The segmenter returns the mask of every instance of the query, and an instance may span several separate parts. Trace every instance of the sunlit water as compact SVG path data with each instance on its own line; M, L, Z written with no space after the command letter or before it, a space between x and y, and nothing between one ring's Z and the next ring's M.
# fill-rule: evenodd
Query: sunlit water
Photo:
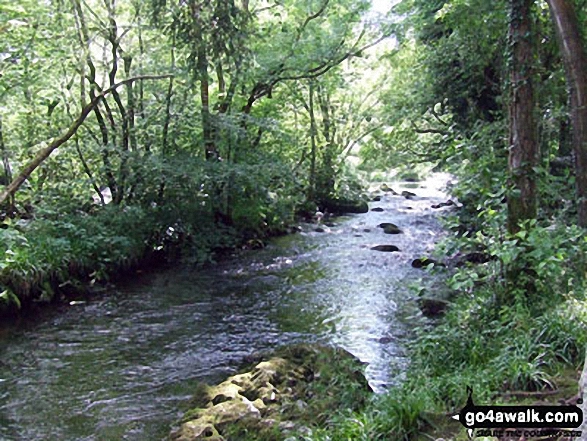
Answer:
M448 176L438 175L410 190L419 196L414 200L388 195L369 205L386 209L382 211L336 219L336 225L323 233L314 232L315 225L304 225L305 232L275 240L265 250L241 252L234 258L203 270L185 267L138 275L135 280L98 299L47 312L39 318L0 329L0 440L162 440L186 408L197 381L216 382L233 373L245 356L292 342L315 341L339 344L367 363L366 375L377 392L399 381L407 363L404 351L417 310L411 305L409 285L426 273L410 268L412 259L428 253L441 235L437 214L430 206L447 198L440 191ZM385 235L377 225L382 222L395 222L405 234ZM372 245L393 244L400 248L400 253L385 253L369 250ZM398 192L406 187L392 185Z

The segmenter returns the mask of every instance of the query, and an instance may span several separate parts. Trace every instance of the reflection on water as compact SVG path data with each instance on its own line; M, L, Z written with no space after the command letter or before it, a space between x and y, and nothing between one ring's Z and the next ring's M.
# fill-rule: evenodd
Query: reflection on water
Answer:
M430 250L441 232L431 205L445 200L438 190L446 176L437 175L438 180L422 183L425 187L411 190L419 196L414 200L388 195L370 205L386 210L338 219L326 233L313 232L314 226L306 225L304 233L277 239L264 250L244 252L234 259L204 270L183 267L142 276L111 294L99 299L50 312L39 319L0 332L0 440L158 440L164 438L187 404L197 381L215 382L232 373L246 355L296 341L318 341L339 344L367 363L367 376L377 392L399 380L407 362L402 349L410 324L398 317L409 296L408 284L424 273L411 268L410 261ZM376 226L382 222L395 222L405 234L386 235ZM377 244L395 244L401 249L400 253L380 253L369 249Z

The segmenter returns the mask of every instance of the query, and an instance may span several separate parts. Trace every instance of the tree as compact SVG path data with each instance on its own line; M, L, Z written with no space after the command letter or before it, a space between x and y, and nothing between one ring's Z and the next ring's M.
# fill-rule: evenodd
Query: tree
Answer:
M579 23L572 0L547 0L556 32L566 74L570 98L570 106L572 130L572 142L575 158L576 188L578 212L578 224L583 227L587 227L587 54L583 42Z
M514 234L519 231L521 222L536 218L537 209L536 174L535 170L538 164L538 147L534 114L533 69L533 50L531 26L531 7L534 0L510 0L509 35L509 40L511 51L510 70L511 92L509 106L509 170L511 182L514 188L508 195L508 212L507 225L509 233Z

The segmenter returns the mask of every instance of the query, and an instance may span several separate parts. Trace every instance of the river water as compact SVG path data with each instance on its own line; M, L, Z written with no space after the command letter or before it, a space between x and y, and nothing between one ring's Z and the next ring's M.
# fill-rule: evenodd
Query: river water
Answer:
M302 233L276 239L263 250L247 251L204 270L186 266L139 275L110 293L87 302L62 307L12 325L0 325L0 440L162 440L187 406L197 382L216 382L235 372L245 356L292 342L312 341L339 344L367 363L366 374L373 388L379 392L400 380L407 363L403 348L409 340L409 329L421 318L410 297L410 285L427 274L410 266L412 260L430 252L442 233L433 205L447 199L441 190L449 177L437 173L424 183L391 185L397 192L408 188L419 196L413 200L386 194L380 202L369 203L371 208L380 207L385 210L335 219L336 225L316 233L316 225L305 225ZM396 223L404 234L387 236L377 225L382 222ZM385 253L371 250L372 245L395 244L401 252Z

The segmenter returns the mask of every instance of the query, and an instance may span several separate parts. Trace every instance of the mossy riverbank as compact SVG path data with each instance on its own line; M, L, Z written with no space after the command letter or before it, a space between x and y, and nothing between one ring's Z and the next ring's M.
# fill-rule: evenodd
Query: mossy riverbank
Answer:
M181 426L169 436L172 441L222 440L263 440L284 439L297 432L309 435L318 427L327 427L333 413L345 410L358 411L364 407L372 392L363 374L363 367L360 361L343 349L324 346L302 344L282 348L264 356L259 356L251 366L215 386L202 385L194 396L195 406L184 416Z

